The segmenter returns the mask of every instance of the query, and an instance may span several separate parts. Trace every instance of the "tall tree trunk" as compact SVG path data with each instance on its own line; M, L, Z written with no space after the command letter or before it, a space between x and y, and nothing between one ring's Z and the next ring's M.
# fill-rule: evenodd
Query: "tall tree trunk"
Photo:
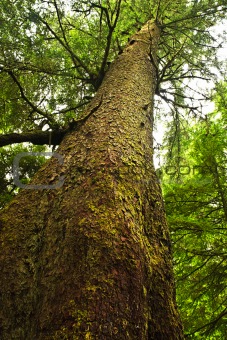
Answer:
M157 26L149 22L143 29L134 36L125 50L111 66L97 94L85 113L89 118L81 122L80 126L65 137L58 151L64 158L63 166L53 157L34 177L33 184L55 184L61 175L65 176L64 185L58 189L22 190L6 209L1 213L0 222L1 232L0 321L1 339L140 339L171 340L183 339L183 332L175 306L174 287L169 236L160 189L153 165L152 132L153 101L156 84L156 75L155 56L160 32Z

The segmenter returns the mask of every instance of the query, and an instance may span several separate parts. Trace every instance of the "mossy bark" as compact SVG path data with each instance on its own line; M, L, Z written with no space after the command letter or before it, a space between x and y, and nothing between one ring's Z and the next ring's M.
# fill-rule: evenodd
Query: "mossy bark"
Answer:
M160 187L153 166L152 131L153 103L156 80L155 56L160 32L154 23L150 22L132 38L125 50L111 66L96 96L85 113L93 112L80 128L73 131L65 137L57 152L64 156L64 165L59 164L57 159L51 159L35 176L33 183L53 184L58 181L59 176L65 175L64 185L60 188L52 190L22 190L6 209L1 212L0 221L1 232L0 237L1 247L0 264L1 268L0 285L0 325L1 339L136 339L172 340L183 339L183 332L175 304L174 289L169 234L166 223Z

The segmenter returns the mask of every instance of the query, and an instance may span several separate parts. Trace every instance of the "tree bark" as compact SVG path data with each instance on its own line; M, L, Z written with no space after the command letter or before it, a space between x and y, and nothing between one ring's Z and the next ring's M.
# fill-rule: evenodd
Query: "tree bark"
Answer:
M65 175L64 186L53 190L22 190L0 215L1 238L0 315L1 339L136 339L171 340L183 339L183 332L175 302L174 284L169 234L166 222L161 192L153 165L152 130L154 92L156 87L156 64L155 57L160 33L158 27L150 22L133 37L124 51L111 66L85 116L90 116L79 128L66 135L57 152L64 156L64 165L59 164L56 158L51 159L37 173L32 184L52 184L58 181L59 176Z

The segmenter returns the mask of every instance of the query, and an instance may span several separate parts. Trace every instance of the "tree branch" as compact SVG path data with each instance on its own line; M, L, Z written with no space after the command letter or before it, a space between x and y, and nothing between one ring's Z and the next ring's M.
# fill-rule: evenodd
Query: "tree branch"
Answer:
M112 36L118 20L120 13L121 4L121 0L119 0L117 4L115 20L114 21L112 25L111 22L107 8L98 5L94 5L94 7L97 7L104 11L106 15L108 27L109 27L109 32L106 39L107 39L107 43L105 49L102 62L97 79L96 84L97 89L101 84L105 74L105 69L107 62L110 50L112 40Z
M62 140L64 136L69 130L68 128L66 129L51 131L46 131L38 130L29 132L19 133L14 133L2 135L0 135L0 147L17 143L28 142L29 142L35 145L45 145L43 144L52 145L59 145Z
M33 104L25 94L24 90L21 84L15 75L12 70L7 70L9 71L6 71L11 77L15 83L18 87L21 95L21 97L33 110L35 112L41 115L41 116L46 118L50 124L50 126L57 128L59 127L58 125L51 116L47 113L38 108L37 106Z
M186 336L187 337L191 336L205 328L208 328L209 326L208 332L212 329L213 325L215 328L215 324L226 315L227 315L227 308L225 308L216 318L202 326L198 328L194 331L190 333L187 333ZM207 332L206 330L203 334L207 333Z
M178 103L171 99L166 97L164 94L163 96L160 92L156 94L158 95L158 96L162 98L165 102L170 103L175 107L177 106L178 107L191 110L191 111L198 110L198 108L200 107L196 106L195 107L184 104ZM187 98L186 96L185 98Z
M174 29L175 28L175 24L181 22L193 19L200 18L198 19L203 18L209 16L211 16L217 13L218 12L225 13L225 12L227 8L225 5L221 6L217 5L211 9L209 8L202 13L196 14L198 15L192 14L191 16L191 14L170 22L161 26L164 28L166 27L170 27L173 25ZM221 7L219 10L218 7Z
M46 131L38 130L29 132L19 133L15 133L0 135L0 147L16 143L30 142L36 145L45 145L43 144L52 145L59 145L66 133L67 133L73 130L78 130L86 121L92 114L98 110L102 103L102 96L98 103L91 108L86 115L77 120L70 122L68 126L52 131Z
M50 26L46 21L39 16L38 15L39 20L43 23L56 39L64 48L69 54L75 66L76 67L81 66L82 67L92 79L93 74L83 62L71 49L67 42L68 41L62 41L62 40Z

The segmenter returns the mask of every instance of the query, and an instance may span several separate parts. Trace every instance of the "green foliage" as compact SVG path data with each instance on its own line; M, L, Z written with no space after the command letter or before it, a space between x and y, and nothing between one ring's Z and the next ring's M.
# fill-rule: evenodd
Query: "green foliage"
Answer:
M0 18L0 37L1 41L0 60L1 81L0 100L0 107L4 109L4 114L13 125L12 129L23 127L35 128L44 120L52 128L66 124L70 118L79 116L85 105L101 83L108 66L127 43L127 39L149 19L157 20L162 30L159 53L159 81L157 93L168 102L184 106L184 96L192 97L185 79L211 77L210 65L217 64L215 57L215 39L208 30L224 17L225 1L201 1L197 2L183 1L145 1L139 0L123 1L68 1L67 5L63 2L57 0L47 3L40 1L19 1L15 2L3 0Z
M168 155L163 171L163 188L167 214L173 242L175 270L177 282L178 303L188 339L224 339L226 332L226 319L227 315L226 302L226 286L227 274L226 270L227 246L226 240L227 234L226 230L227 222L227 167L226 108L221 106L222 91L215 96L215 100L218 105L218 110L206 116L206 119L197 121L191 128L184 123L184 131L181 130L181 137L182 141L180 151L177 146L172 147L171 159ZM168 166L171 166L172 172L168 175ZM218 86L223 92L224 83Z
M13 169L13 164L16 156L23 152L44 152L46 148L43 146L28 146L19 145L15 146L8 146L0 149L0 209L9 202L18 191L18 187L14 184ZM46 160L44 156L37 157L27 156L20 159L19 166L20 181L24 184L28 184L30 180L41 166Z

